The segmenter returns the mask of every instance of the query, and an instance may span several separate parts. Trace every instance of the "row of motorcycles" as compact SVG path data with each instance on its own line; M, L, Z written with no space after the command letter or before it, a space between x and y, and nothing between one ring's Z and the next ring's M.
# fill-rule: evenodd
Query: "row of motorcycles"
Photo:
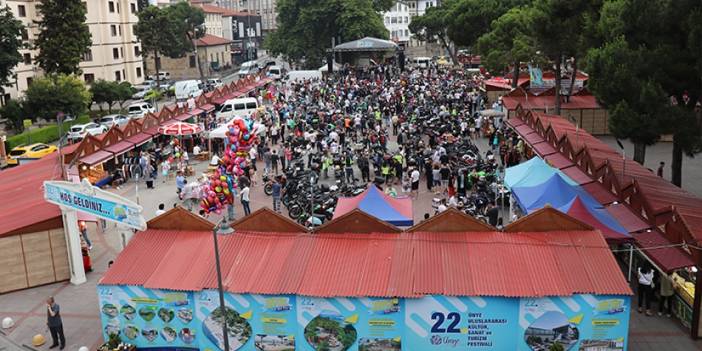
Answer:
M314 228L332 219L339 197L351 197L359 195L366 190L366 184L360 185L343 183L340 179L331 185L319 183L319 172L314 169L305 169L302 159L293 162L285 171L281 179L282 184L281 201L283 205L287 210L289 217L304 226ZM274 181L267 175L263 176L264 185L264 191L266 195L272 195Z

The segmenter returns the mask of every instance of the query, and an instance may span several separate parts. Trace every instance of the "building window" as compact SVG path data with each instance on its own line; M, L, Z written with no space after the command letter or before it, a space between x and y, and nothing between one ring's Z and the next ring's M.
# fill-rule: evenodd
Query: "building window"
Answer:
M141 55L140 48L139 46L134 46L134 55L138 57L139 56Z
M404 23L409 23L409 18L410 17L406 16L404 18Z
M120 37L122 35L121 26L121 25L118 25L117 27L118 29L118 33Z
M18 17L26 17L26 9L24 5L18 5Z
M116 71L114 72L115 76L115 81L119 82L120 80L121 82L121 71Z
M135 3L131 3L130 6L131 13L135 13L137 12L137 8Z
M93 83L95 79L94 74L90 73L86 73L85 75L84 73L84 81L89 84Z
M117 13L120 13L120 5L118 1L116 4L116 7Z
M113 1L109 1L108 4L108 8L110 13L114 13L115 11L115 3Z
M93 52L89 49L83 54L82 59L82 61L89 62L93 60L92 53Z
M32 63L31 58L31 54L27 53L26 53L24 54L23 55L23 63L27 65L30 65Z
M391 17L391 24L396 24L397 22L397 17Z
M29 40L29 36L28 32L26 28L22 28L21 35L22 40L25 41Z
M122 73L122 75L125 80L127 80L127 77L126 72L123 68Z
M117 36L117 29L116 25L112 25L110 26L111 36Z
M33 81L33 78L31 77L27 77L26 79L27 85L28 87L32 85Z
M113 48L113 58L115 59L119 59L119 52L118 48Z
M120 57L124 57L124 54L123 49L121 46L119 50L120 50Z
M141 67L137 67L136 70L136 74L137 78L141 78L142 76L142 69Z
M194 55L190 55L192 56L189 56L189 67L191 68L195 68L196 66L196 57Z

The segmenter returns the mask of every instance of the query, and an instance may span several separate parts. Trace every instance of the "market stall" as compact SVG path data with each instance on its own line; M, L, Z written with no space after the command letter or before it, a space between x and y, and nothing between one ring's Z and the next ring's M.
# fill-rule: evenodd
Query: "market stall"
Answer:
M104 339L113 333L139 348L224 350L225 334L230 350L444 350L448 348L530 351L560 346L564 349L580 349L603 344L615 350L627 347L631 291L601 235L595 231L524 232L506 233L491 231L463 232L349 233L284 233L237 230L234 235L218 234L225 308L218 299L212 232L161 227L140 232L114 262L97 287ZM222 332L222 318L227 320L228 333ZM582 241L589 243L587 251L580 248ZM450 256L450 264L439 263Z
M412 199L408 197L395 198L385 194L375 186L370 186L364 192L354 197L343 197L339 198L334 213L333 218L337 218L352 210L357 208L382 220L396 226L411 226L413 223Z

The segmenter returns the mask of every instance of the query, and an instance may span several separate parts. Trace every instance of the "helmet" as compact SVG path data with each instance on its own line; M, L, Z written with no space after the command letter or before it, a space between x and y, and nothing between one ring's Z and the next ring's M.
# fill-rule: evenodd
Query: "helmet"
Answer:
M8 317L7 317L2 320L2 329L8 329L13 327L14 326L14 322L12 318Z
M38 334L34 336L33 335L32 342L33 346L37 347L43 345L45 342L45 338L42 334Z

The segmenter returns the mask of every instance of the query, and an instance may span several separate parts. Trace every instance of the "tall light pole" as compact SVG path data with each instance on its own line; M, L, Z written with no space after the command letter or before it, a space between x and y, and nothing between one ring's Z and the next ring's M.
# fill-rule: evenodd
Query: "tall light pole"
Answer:
M229 225L225 216L213 229L213 234L215 254L217 279L218 283L218 289L222 319L222 326L224 347L224 351L228 351L230 350L228 338L228 329L227 325L223 286L218 243L218 235L228 235L234 233L234 231Z

